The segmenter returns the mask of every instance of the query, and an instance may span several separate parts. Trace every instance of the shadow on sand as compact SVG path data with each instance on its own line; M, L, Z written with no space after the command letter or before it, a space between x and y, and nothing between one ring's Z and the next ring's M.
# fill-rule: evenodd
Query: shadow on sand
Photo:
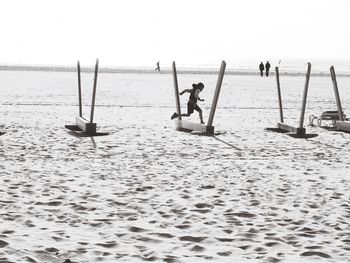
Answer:
M69 134L75 137L79 138L86 137L90 137L91 139L92 144L94 149L97 148L97 145L94 139L94 136L105 136L111 134L109 133L100 133L98 132L92 136L90 135L88 135L80 131L73 131L72 130L68 131Z
M191 135L204 136L211 137L218 141L227 145L236 150L242 151L242 149L221 139L217 137L219 135L226 134L226 132L216 132L213 134L209 134L196 132L192 132L190 133Z
M282 133L294 138L302 139L306 139L313 138L318 136L318 134L298 134L292 133L283 129L277 128L265 128L265 130L273 132Z

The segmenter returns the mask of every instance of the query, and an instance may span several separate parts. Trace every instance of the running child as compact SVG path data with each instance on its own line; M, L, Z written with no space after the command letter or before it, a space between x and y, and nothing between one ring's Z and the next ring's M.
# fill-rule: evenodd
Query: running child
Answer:
M189 117L194 111L195 109L199 114L201 124L204 124L201 108L197 105L197 100L201 101L205 101L199 97L199 93L204 89L204 84L200 82L197 84L192 84L193 89L186 89L181 92L180 95L182 95L186 92L190 93L189 100L187 104L187 114L181 114L181 116L185 117ZM171 119L174 119L178 117L178 115L179 114L175 113L171 116Z

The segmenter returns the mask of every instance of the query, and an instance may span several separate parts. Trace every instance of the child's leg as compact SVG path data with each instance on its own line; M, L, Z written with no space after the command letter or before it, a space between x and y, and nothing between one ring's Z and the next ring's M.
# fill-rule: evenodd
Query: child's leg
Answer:
M181 114L181 116L188 117L192 114L194 110L194 106L193 103L189 102L187 104L187 114Z
M198 111L201 123L202 124L204 124L202 112L201 108L197 105L195 107L196 112L197 111Z
M171 116L171 120L172 120L178 117L179 116L176 112ZM188 117L191 115L189 114L182 114L180 116L184 117Z
M187 113L182 114L179 116L184 117L188 117L192 114L194 110L194 106L193 103L189 102L188 101L187 108ZM171 119L174 119L178 117L178 114L175 112L171 117Z
M202 113L202 111L200 111L199 114L200 120L202 125L203 124L204 124Z

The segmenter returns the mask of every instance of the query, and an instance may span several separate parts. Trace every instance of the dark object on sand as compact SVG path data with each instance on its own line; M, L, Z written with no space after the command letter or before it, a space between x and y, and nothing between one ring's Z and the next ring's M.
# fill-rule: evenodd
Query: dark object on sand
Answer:
M98 68L98 58L96 61L94 76L94 79L93 90L91 107L90 120L87 120L87 119L83 117L82 110L81 86L81 82L80 65L79 60L77 65L78 69L78 80L79 102L79 115L76 119L76 124L74 125L65 125L66 128L74 132L79 133L85 136L95 136L108 135L108 133L98 133L96 132L97 126L93 121L95 103L96 91L97 82Z
M303 95L302 106L300 115L299 126L297 127L292 126L284 123L283 114L282 99L280 87L279 74L278 67L275 68L278 93L279 108L280 116L280 122L278 123L276 128L267 128L265 129L271 131L276 132L285 133L290 136L296 138L308 138L315 137L318 135L316 134L306 134L306 130L304 127L304 119L306 104L308 88L311 71L311 65L309 62L308 65L305 82Z
M173 72L173 78L175 91L176 109L176 115L173 115L175 119L176 127L178 131L192 132L193 131L198 132L202 134L210 134L210 135L214 134L214 130L213 121L221 88L224 75L225 71L226 65L225 61L222 61L221 65L214 95L210 112L207 124L194 123L194 122L182 120L181 115L180 102L178 85L176 68L175 61L172 66Z

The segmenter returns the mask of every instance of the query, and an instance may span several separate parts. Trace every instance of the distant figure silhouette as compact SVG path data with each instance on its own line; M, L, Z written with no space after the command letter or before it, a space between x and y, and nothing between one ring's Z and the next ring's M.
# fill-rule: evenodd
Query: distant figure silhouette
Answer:
M186 89L181 92L180 95L182 95L186 92L190 93L189 100L187 104L187 114L181 114L181 116L185 117L189 117L194 111L195 109L199 114L201 124L204 124L201 108L197 105L197 100L201 101L205 101L199 97L199 93L204 89L204 84L200 82L197 84L192 84L193 89ZM178 115L179 114L175 113L171 116L171 119L174 119L178 117Z
M159 61L156 63L157 67L156 66L155 70L160 71L160 62Z
M266 73L266 77L270 76L269 75L269 70L271 66L268 60L265 65Z
M259 66L259 70L260 70L261 77L263 77L264 65L262 61Z

